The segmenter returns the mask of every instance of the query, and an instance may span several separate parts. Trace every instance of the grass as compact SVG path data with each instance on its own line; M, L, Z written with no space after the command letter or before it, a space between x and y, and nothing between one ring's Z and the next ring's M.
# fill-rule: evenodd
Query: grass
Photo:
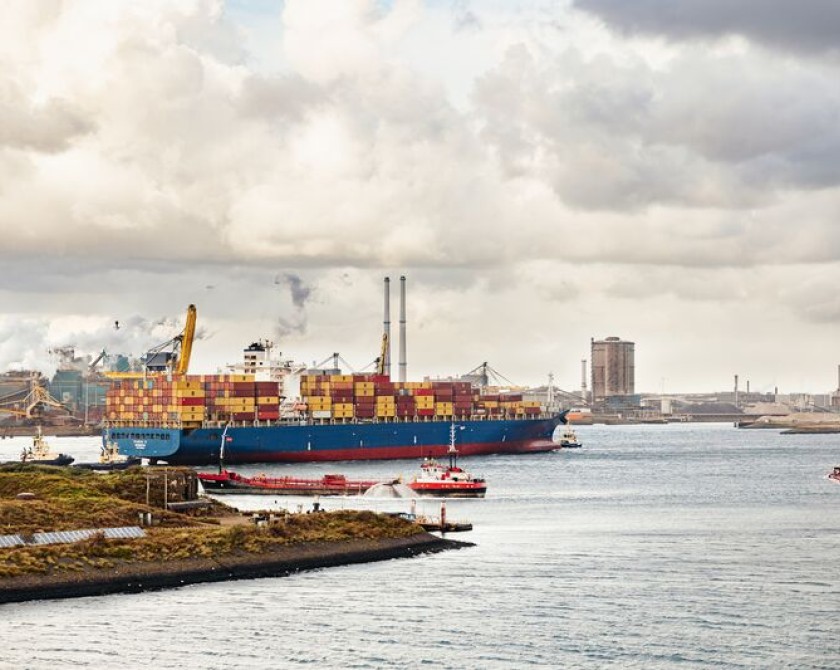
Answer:
M423 531L420 527L405 521L367 511L350 511L289 515L283 520L261 527L238 525L224 527L184 515L145 505L147 474L139 468L104 475L67 468L59 469L15 464L0 467L0 534L7 534L137 525L139 512L152 511L159 525L148 529L147 536L139 539L105 539L101 534L84 541L68 544L0 548L0 580L32 574L72 573L92 569L111 569L130 563L156 563L193 558L219 558L229 555L264 553L285 545L306 542L338 542L355 539L380 539L410 536ZM35 494L35 500L17 500L16 495L24 491Z

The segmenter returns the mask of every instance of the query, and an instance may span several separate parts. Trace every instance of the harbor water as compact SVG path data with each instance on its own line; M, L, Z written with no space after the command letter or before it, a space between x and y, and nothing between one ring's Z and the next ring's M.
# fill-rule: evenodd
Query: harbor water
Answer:
M840 435L784 435L768 430L739 430L725 424L578 427L583 449L525 456L491 456L460 459L460 466L488 480L487 499L447 501L448 519L472 521L475 530L452 537L476 543L474 547L433 555L302 573L283 578L196 585L168 591L0 606L0 668L215 668L255 670L265 668L840 668L840 487L825 476L840 460ZM415 460L239 467L240 472L312 476L336 471L353 478L410 475L420 466ZM321 506L408 511L409 499L321 498ZM99 451L94 438L48 438L52 448L92 461ZM246 508L311 506L312 500L248 496L231 500ZM27 439L0 440L0 460L16 459ZM421 501L417 512L438 515L440 501Z

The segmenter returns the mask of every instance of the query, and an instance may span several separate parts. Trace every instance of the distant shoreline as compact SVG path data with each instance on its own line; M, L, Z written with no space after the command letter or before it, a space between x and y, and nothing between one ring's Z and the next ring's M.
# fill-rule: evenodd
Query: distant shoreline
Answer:
M87 569L81 572L46 575L31 575L0 579L0 604L40 600L74 598L175 588L189 584L284 576L297 572L346 565L409 557L448 550L475 546L471 543L444 539L425 532L408 537L371 540L353 540L337 542L318 542L287 545L272 551L259 554L241 552L214 558L193 558L161 563L126 563L112 569Z

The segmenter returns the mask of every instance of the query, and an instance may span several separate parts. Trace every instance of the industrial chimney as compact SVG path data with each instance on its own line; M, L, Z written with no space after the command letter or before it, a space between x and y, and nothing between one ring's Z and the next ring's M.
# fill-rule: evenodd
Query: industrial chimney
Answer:
M587 383L587 359L582 359L581 364L582 364L581 379L581 396L583 401L587 402L588 398Z
M384 353L384 374L390 378L391 346L390 321L390 278L386 276L384 279L384 334L387 338L386 349Z
M400 276L400 322L399 326L400 330L399 355L399 382L406 382L407 363L406 358L406 282L405 276Z
M736 408L739 408L739 379L737 373L734 377L734 404Z

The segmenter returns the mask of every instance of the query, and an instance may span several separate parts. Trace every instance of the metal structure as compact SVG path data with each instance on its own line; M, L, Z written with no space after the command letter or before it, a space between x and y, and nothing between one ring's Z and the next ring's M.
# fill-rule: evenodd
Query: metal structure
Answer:
M143 357L143 372L104 372L105 376L112 379L135 379L144 377L148 372L165 373L184 375L188 372L196 326L197 312L195 305L189 304L187 311L186 322L183 331L173 338L150 349Z

